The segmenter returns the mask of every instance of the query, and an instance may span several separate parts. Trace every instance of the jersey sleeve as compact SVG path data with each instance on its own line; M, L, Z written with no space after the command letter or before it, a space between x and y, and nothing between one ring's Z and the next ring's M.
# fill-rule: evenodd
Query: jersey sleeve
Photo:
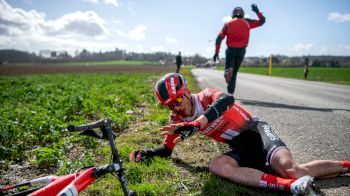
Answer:
M209 123L223 115L223 113L227 111L234 103L234 98L232 95L225 93L216 93L215 96L215 100L211 105L207 107L206 111L204 112L204 116L207 118L208 122Z
M222 40L224 39L227 34L227 24L225 24L221 31L219 33L216 39L215 46L215 52L218 53L219 53L221 45Z
M199 93L198 94L199 101L201 102L204 109L205 111L209 105L210 106L216 99L218 99L223 93L224 92L219 92L213 89L212 89L209 88L204 90Z
M257 14L258 18L259 18L258 20L246 19L247 23L248 22L251 29L254 28L261 26L265 23L265 18L261 12Z

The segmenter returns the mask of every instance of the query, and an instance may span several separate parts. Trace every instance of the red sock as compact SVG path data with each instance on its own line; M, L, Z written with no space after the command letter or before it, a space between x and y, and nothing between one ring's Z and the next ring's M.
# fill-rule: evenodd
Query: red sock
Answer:
M282 178L268 174L263 174L260 180L260 187L264 187L265 188L282 190L286 191L290 191L290 185L296 180L292 179L288 179Z
M349 173L350 171L350 161L340 161L341 164L343 168L343 173Z

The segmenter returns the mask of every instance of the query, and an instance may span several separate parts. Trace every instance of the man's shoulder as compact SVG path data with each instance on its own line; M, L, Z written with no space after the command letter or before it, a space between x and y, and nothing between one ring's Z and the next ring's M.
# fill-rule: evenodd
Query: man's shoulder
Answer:
M198 94L197 92L198 99L202 102L207 100L211 100L216 96L214 95L218 92L216 90L209 88L208 88L204 89L205 90L199 92Z
M206 96L210 96L214 95L217 91L213 89L209 88L207 88L203 90L196 94L204 94Z

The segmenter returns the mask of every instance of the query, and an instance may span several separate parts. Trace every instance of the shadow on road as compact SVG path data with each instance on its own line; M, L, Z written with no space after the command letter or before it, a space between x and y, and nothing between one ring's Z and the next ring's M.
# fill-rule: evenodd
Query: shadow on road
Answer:
M291 105L278 103L266 102L252 100L236 99L239 100L242 104L247 105L251 105L261 107L280 108L296 110L307 110L325 112L330 112L338 110L339 111L345 111L350 112L350 110L345 109L331 108L320 108L301 106Z
M321 189L326 189L342 187L346 187L350 185L350 176L338 176L338 177L327 179L321 179L316 181L317 185L319 185Z

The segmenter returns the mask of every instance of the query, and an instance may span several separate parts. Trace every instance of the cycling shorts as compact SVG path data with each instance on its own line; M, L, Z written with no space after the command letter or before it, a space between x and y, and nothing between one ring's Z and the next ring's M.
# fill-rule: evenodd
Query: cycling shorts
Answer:
M258 169L262 171L268 171L272 159L274 155L279 149L283 148L287 148L285 144L277 135L267 123L256 118L254 119L249 128L249 129L243 132L237 136L233 138L229 144L232 150L224 154L236 160L239 166L244 167L248 167Z

